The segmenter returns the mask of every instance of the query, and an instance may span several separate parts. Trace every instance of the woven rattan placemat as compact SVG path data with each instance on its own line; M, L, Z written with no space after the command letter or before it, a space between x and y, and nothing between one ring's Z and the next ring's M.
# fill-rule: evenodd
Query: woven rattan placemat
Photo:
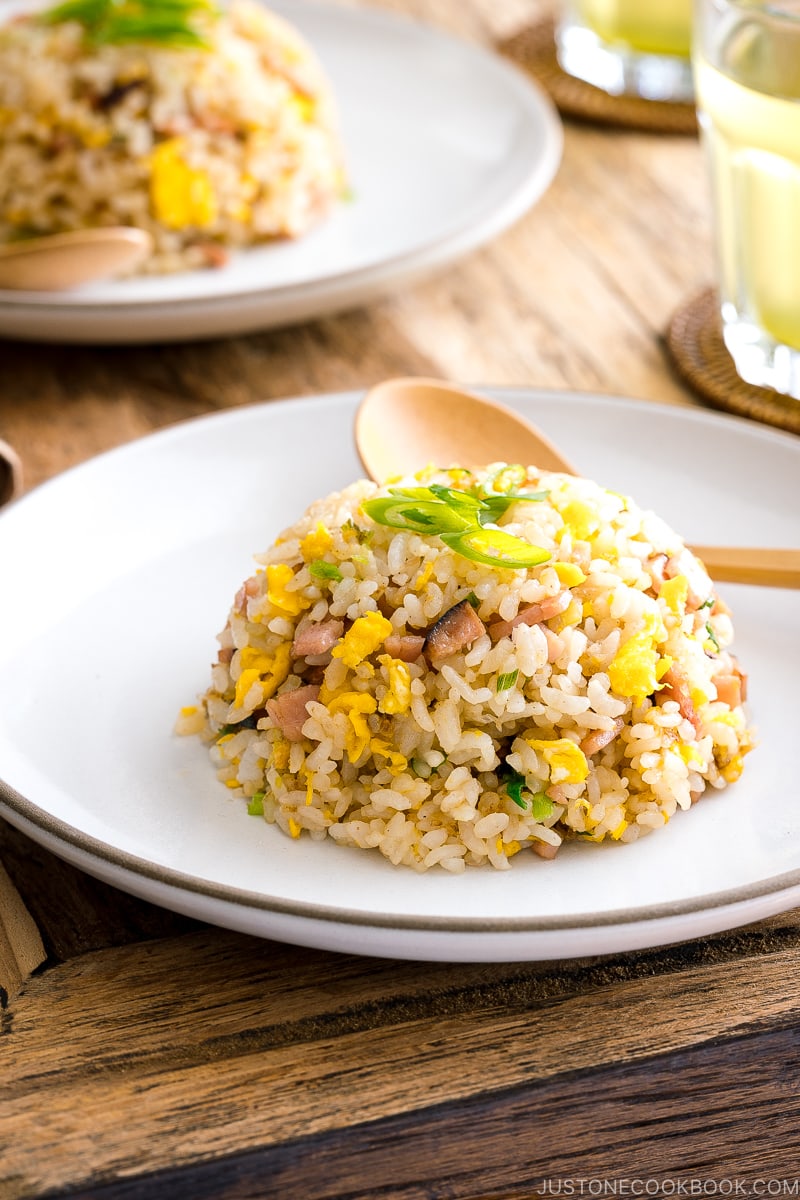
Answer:
M682 305L672 318L666 331L665 342L671 360L680 377L705 401L717 408L771 425L800 435L800 401L782 395L772 390L747 384L737 375L732 359L723 340L717 293L708 287Z
M500 52L530 73L548 93L563 116L616 127L651 132L692 135L698 133L695 109L692 104L652 101L629 96L611 96L602 90L566 74L559 65L556 56L554 23L551 17L523 29L497 45Z

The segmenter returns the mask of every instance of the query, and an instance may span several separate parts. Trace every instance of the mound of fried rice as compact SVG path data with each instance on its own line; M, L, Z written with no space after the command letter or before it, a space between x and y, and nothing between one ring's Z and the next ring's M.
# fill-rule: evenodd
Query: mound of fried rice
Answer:
M328 213L343 189L343 163L331 92L313 53L291 26L250 0L233 0L228 11L206 22L207 47L167 47L150 44L90 45L77 21L50 24L30 13L0 27L0 242L94 226L133 225L151 232L156 248L143 269L155 273L224 264L230 248L301 235Z
M388 491L364 480L315 504L264 553L255 572L239 589L224 629L210 687L198 705L182 709L177 730L206 738L221 781L286 834L379 851L391 861L421 871L437 865L451 872L486 863L503 870L525 849L552 859L566 840L627 843L666 825L679 809L688 810L708 788L721 789L738 778L752 741L743 706L747 680L728 648L733 634L730 614L701 563L663 521L627 498L583 479L527 468L521 490L544 489L543 501L511 503L500 527L550 552L546 563L527 569L498 568L472 561L444 545L440 538L379 525L366 514L361 503ZM397 486L437 483L464 489L493 489L501 463L479 475L459 470L423 472Z

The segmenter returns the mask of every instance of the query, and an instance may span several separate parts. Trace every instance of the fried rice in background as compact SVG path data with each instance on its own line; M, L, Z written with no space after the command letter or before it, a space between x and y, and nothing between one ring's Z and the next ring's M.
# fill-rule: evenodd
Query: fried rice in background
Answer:
M477 496L503 492L511 502L497 525L549 554L546 562L523 570L500 568L474 561L434 537L388 526L370 518L363 503L391 493L363 480L317 503L268 550L235 597L208 690L198 706L182 709L177 731L204 736L221 780L285 833L381 851L392 862L422 871L438 865L454 873L485 862L503 870L525 849L551 859L565 840L630 842L661 827L710 788L719 789L736 780L753 739L744 714L745 677L728 649L733 633L730 615L699 561L662 519L588 480L495 464L479 476L459 470L426 472L394 485L402 489L441 485ZM544 499L513 501L512 491L543 490Z
M12 19L0 29L0 241L95 226L130 224L151 232L156 248L142 269L153 273L224 264L229 249L303 234L327 214L344 189L343 161L331 91L311 50L288 23L249 0L233 0L226 13L200 15L206 46L164 46L146 43L93 45L78 21L48 23L34 13Z

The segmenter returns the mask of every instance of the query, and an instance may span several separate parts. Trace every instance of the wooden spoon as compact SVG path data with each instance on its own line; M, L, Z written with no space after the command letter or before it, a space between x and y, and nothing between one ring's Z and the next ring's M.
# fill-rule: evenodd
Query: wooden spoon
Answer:
M22 487L22 465L18 455L6 441L0 440L0 508L20 494Z
M58 291L70 289L95 280L111 277L135 268L152 250L152 236L145 231L134 227L114 227L85 229L22 240L0 246L0 288L19 290Z
M505 406L477 396L447 382L422 378L401 378L385 381L370 390L360 405L355 421L355 437L358 454L369 476L379 482L395 476L410 474L431 462L444 467L453 464L471 466L510 461L575 475L580 473L535 426ZM715 580L786 587L800 587L800 550L702 546L692 546Z

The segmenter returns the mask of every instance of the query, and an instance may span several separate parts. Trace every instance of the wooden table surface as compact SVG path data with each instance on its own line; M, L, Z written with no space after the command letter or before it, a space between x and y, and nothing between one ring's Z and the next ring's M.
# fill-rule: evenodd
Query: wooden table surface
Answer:
M727 1194L797 1194L800 1169L800 915L796 912L700 942L582 962L450 966L371 960L267 943L195 923L122 894L65 865L12 828L0 822L0 1200L49 1195L124 1197L472 1198L607 1194L613 1180L630 1194L688 1194L692 1180ZM20 451L29 488L105 449L197 414L274 398L363 387L391 374L422 373L471 382L592 390L681 405L696 403L668 369L661 336L675 307L711 279L708 195L697 141L615 131L567 123L563 164L549 193L516 227L467 260L425 283L364 308L289 329L201 344L100 348L0 343L0 434ZM535 0L372 0L489 45L546 13Z

